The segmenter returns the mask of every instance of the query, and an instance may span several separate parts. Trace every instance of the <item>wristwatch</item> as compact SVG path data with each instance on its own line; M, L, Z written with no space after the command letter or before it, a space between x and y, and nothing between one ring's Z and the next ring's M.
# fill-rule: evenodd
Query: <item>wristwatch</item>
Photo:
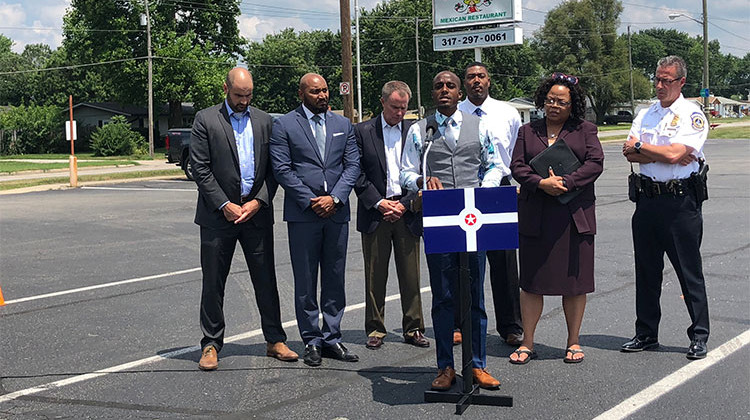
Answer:
M333 195L331 195L332 198L335 206L337 206L341 204L341 200L337 197Z
M642 146L642 142L640 141L636 142L635 141L634 147L634 151L635 149L636 153L640 153Z

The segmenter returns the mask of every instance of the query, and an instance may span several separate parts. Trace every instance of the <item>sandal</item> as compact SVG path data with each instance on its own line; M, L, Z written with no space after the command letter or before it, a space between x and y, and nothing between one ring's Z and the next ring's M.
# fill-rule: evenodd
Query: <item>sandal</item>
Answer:
M537 355L536 351L530 350L523 346L515 350L512 354L516 354L518 358L515 360L509 359L510 364L516 364L521 365L526 364L532 359L536 359ZM520 358L522 354L526 354L528 356L522 360Z
M566 349L566 355L564 359L562 360L566 363L571 364L581 363L584 359L584 357L578 358L579 359L574 358L574 355L579 354L584 354L584 351L581 349L574 349L570 347ZM570 353L570 358L568 357L568 353Z

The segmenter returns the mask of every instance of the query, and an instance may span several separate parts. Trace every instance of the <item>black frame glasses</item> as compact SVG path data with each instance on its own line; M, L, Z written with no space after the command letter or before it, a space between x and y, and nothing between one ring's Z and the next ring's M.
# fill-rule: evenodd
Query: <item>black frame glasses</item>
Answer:
M675 82L683 79L681 77L673 79L669 79L656 77L653 77L652 80L653 84L656 85L661 82L664 85L670 85Z
M577 85L579 80L576 76L568 75L563 73L557 72L552 74L552 78L557 81L562 80L567 81L573 85Z

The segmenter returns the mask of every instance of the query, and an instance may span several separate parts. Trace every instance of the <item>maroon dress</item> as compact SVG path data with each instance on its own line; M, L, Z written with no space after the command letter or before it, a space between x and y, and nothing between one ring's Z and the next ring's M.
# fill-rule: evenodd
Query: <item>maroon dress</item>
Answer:
M597 127L589 122L569 119L563 126L557 141L564 141L582 163L581 168L563 177L569 190L582 190L580 194L568 203L563 204L537 187L542 179L528 164L534 157L548 147L546 120L542 119L524 125L520 128L511 163L512 176L521 185L518 202L520 285L523 290L534 294L572 296L594 292L594 235L596 231L594 183L602 172L604 156L597 134Z

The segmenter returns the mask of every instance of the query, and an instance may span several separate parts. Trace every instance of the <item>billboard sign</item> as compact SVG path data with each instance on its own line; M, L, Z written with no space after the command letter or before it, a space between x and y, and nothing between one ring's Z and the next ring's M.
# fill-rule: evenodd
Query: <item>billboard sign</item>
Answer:
M433 0L433 29L439 29L500 23L509 23L517 21L521 21L522 15L521 0Z

